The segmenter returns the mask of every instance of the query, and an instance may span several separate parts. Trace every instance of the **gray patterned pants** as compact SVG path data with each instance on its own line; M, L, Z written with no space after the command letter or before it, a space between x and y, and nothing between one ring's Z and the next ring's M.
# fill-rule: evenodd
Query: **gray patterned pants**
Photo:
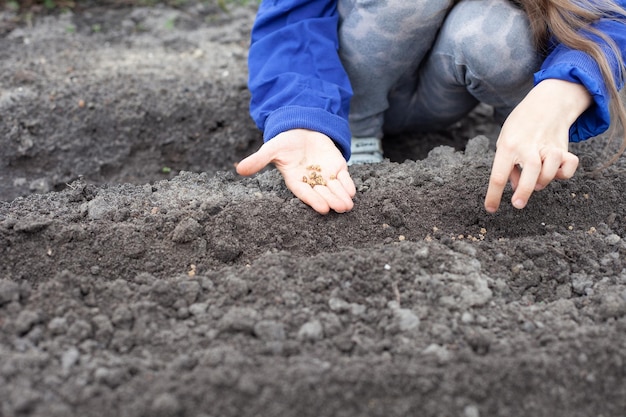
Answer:
M354 95L351 105L350 120L353 137L380 136L384 133L394 133L442 129L465 116L480 102L493 106L497 118L502 122L532 87L532 75L541 65L541 57L533 45L528 20L524 12L506 0L463 0L452 7L452 0L339 0L340 25L339 32L341 58L352 84Z

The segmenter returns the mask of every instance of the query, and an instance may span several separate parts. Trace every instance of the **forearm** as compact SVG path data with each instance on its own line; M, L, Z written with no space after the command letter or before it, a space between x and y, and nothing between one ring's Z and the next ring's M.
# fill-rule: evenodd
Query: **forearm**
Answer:
M338 44L337 33L338 17L335 1L320 1L287 0L279 2L262 2L252 33L252 42L249 54L249 86L252 96L250 112L258 127L266 133L265 138L270 139L282 131L298 128L305 128L322 132L335 140L346 155L349 150L350 136L348 122L349 103L352 93L349 80L337 53Z

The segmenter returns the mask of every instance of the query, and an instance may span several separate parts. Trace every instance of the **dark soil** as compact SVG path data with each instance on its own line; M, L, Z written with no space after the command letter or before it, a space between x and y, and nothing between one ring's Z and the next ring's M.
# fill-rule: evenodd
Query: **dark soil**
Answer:
M0 307L0 416L461 416L625 416L626 402L626 221L624 160L594 175L590 170L607 159L604 137L574 147L583 163L573 180L553 183L520 212L505 203L496 215L488 215L482 207L497 130L483 106L446 133L388 139L384 149L393 162L350 168L358 189L353 212L320 216L293 197L272 168L251 179L235 175L232 164L260 146L260 135L248 117L245 60L253 8L237 8L228 13L203 3L185 8L88 9L79 14L42 17L29 26L8 27L14 17L4 12L0 41Z

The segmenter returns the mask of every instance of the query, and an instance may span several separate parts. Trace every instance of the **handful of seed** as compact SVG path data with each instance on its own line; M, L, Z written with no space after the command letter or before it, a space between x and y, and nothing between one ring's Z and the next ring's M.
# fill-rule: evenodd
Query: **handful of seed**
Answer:
M312 188L316 185L327 185L327 183L320 173L322 168L318 165L310 165L305 168L310 171L309 176L303 176L303 182L308 183Z

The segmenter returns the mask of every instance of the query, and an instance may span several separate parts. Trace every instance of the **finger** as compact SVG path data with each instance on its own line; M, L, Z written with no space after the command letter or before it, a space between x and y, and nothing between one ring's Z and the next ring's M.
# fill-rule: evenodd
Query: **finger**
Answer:
M572 177L575 173L579 163L579 158L575 155L569 152L567 152L564 157L560 167L557 171L556 178L561 179L568 179Z
M555 150L547 153L543 159L543 162L540 174L535 185L535 191L541 190L545 188L555 177L561 165L563 158L563 152L560 150Z
M511 184L511 186L514 192L517 189L519 182L521 174L521 169L519 165L515 165L512 170L509 176L509 180Z
M355 196L356 192L356 188L354 183L348 171L346 170L341 170L337 175L337 179L341 184L351 198Z
M487 211L491 213L495 213L499 206L503 192L514 166L513 161L508 157L504 157L504 153L496 151L488 186L484 204ZM507 156L510 153L506 153Z
M330 190L328 186L319 185L315 185L313 188L314 191L324 198L330 208L334 210L339 213L347 211L350 204L345 201Z
M514 207L520 209L525 207L532 193L533 192L542 168L541 160L537 154L537 157L530 161L524 161L524 166L521 172L519 183L513 195L511 200Z
M321 214L327 214L330 210L330 206L327 201L308 184L301 181L293 181L285 179L287 187L291 190L294 195L317 212Z
M339 180L335 179L327 181L327 186L330 192L334 195L341 200L341 205L335 206L331 205L332 209L338 212L344 212L349 211L353 208L354 204L351 197L345 189Z
M236 170L239 175L245 176L249 176L254 174L258 172L270 163L272 159L271 155L267 152L267 148L264 144L258 151L248 156L238 163Z

